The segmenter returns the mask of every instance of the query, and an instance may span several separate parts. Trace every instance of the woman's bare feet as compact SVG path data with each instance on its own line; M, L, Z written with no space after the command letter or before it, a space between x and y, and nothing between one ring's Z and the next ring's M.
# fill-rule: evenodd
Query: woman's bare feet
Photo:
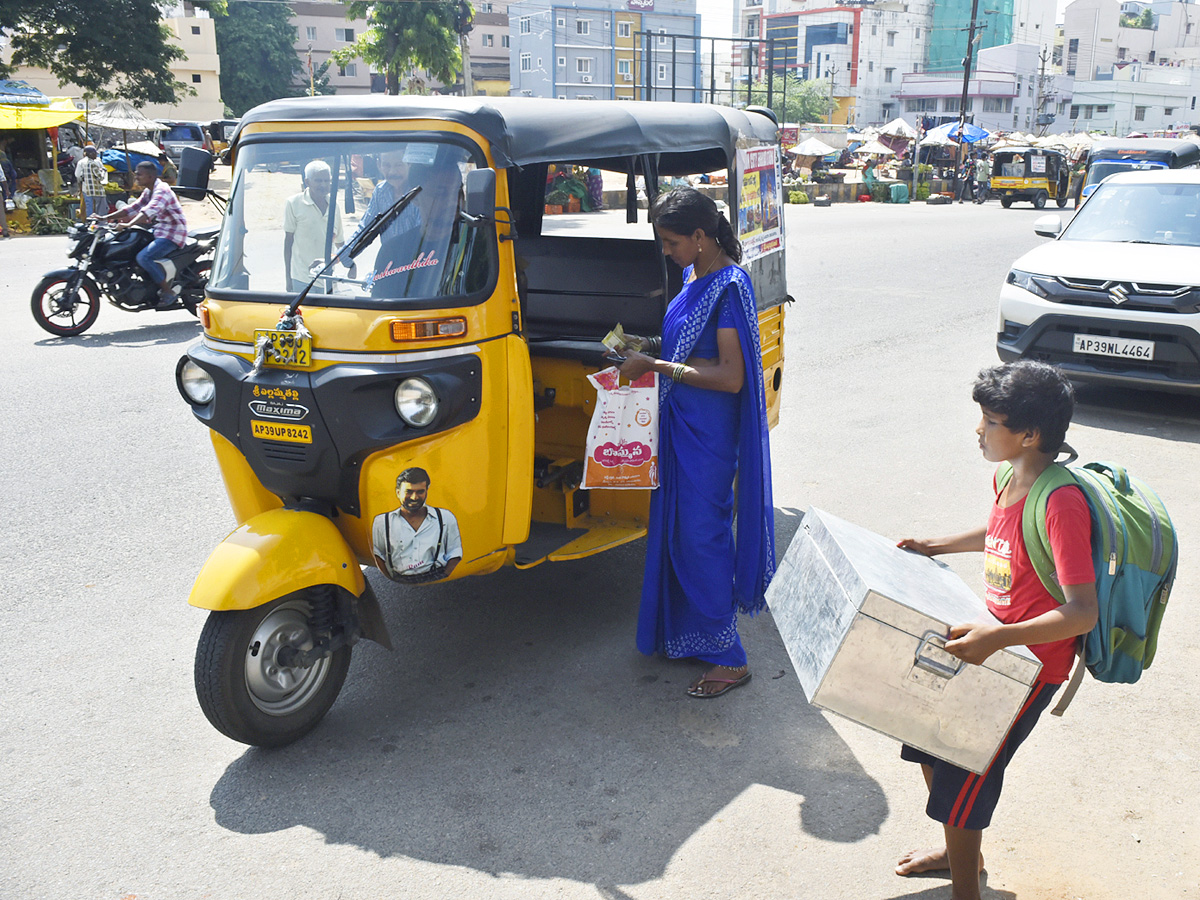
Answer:
M947 852L945 847L909 851L901 858L895 870L897 875L906 876L930 872L944 871L949 872L950 868ZM981 854L979 860L979 872L984 871L984 862Z

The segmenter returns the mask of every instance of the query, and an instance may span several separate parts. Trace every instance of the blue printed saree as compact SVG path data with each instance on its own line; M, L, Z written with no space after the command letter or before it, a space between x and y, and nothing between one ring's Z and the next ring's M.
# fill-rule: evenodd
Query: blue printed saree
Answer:
M723 297L727 297L733 312L746 370L744 386L737 395L688 386L660 376L660 488L652 493L645 571L637 635L638 650L648 655L658 651L671 658L694 657L711 664L737 667L747 664L735 623L738 611L753 615L765 606L764 592L775 571L774 533L769 444L756 302L748 274L734 265L689 283L691 270L684 270L685 287L672 301L664 318L662 359L685 362ZM738 530L734 541L735 480Z

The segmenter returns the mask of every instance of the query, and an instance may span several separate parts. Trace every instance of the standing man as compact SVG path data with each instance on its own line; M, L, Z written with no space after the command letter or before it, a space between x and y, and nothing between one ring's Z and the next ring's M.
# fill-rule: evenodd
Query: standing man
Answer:
M989 198L991 166L986 153L981 153L977 160L975 168L976 190L975 203L982 204Z
M176 249L185 246L187 235L186 220L177 198L169 186L159 178L156 163L142 160L135 168L135 182L144 189L138 200L121 210L98 218L102 219L121 218L118 228L127 228L137 225L151 224L154 240L136 255L137 262L159 287L159 302L156 309L168 309L176 303L179 293L171 288L165 270L157 260L164 258Z
M0 165L0 238L6 239L11 237L11 232L7 223L7 179L2 165Z
M107 171L104 165L98 158L97 148L90 140L84 147L83 156L75 165L75 177L80 186L85 206L85 218L90 218L93 214L103 215L109 212L105 188L107 181Z
M288 199L284 211L284 264L288 290L295 292L303 290L310 278L309 267L319 260L323 265L326 258L325 246L332 180L330 165L320 159L309 161L304 170L304 190ZM343 225L340 211L334 202L334 217L332 237L334 247L340 248L343 244ZM352 278L354 274L354 264L348 261Z
M409 467L396 478L396 493L402 504L398 509L375 517L372 527L373 551L378 567L392 579L428 581L448 577L461 560L463 553L457 520L449 510L426 506L426 502L430 481L428 473L420 467Z

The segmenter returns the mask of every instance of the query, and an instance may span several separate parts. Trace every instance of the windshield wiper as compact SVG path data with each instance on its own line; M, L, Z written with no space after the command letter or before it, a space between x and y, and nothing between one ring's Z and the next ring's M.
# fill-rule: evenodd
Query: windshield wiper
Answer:
M352 260L362 253L404 210L421 190L419 185L405 194L387 209L377 215L371 223L354 237L349 245L330 259L289 305L284 315L293 316L316 282L327 273L334 263L345 255Z
M1155 245L1168 245L1168 242L1164 241L1156 241L1137 239L1131 239L1120 242L1125 243Z

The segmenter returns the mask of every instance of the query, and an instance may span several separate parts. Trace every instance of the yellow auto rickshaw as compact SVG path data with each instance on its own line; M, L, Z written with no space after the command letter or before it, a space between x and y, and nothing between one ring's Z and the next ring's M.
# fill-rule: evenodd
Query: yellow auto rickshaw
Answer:
M1068 202L1070 175L1069 162L1064 154L1052 149L1029 147L1011 147L995 151L991 170L990 191L999 197L1002 207L1009 208L1014 200L1028 200L1038 209L1044 208L1048 200L1054 200L1060 209Z
M246 113L233 140L231 191L201 317L203 337L177 364L178 389L209 433L238 526L215 550L197 577L188 602L210 612L197 649L195 676L200 706L217 730L245 744L276 746L296 740L319 721L338 695L357 639L391 643L364 567L376 567L399 582L413 581L380 562L381 522L397 507L397 479L416 468L424 475L429 509L440 509L437 541L452 529L462 546L458 562L432 577L454 579L590 556L645 535L649 490L581 490L586 437L597 394L586 378L609 365L601 339L618 322L633 334L658 335L667 303L681 287L681 271L665 256L642 207L657 194L661 179L725 169L729 187L714 188L732 211L754 208L754 232L741 234L757 296L769 420L777 421L782 380L785 279L777 126L767 113L696 104L371 95L277 100ZM548 216L547 172L619 172L626 188L615 208Z

